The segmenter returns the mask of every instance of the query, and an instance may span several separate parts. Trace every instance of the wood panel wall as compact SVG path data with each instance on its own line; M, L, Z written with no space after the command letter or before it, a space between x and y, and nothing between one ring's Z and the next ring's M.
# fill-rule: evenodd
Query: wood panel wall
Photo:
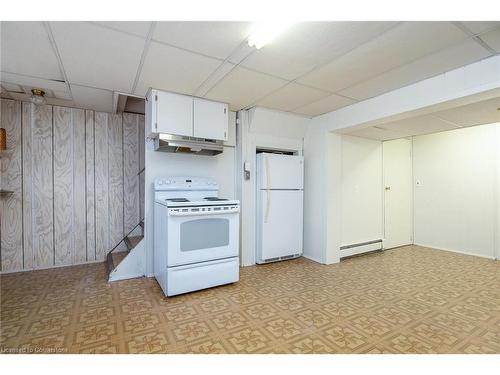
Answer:
M21 112L21 104L18 102L2 100L1 104L0 123L2 128L6 129L7 143L8 152L4 152L1 161L1 189L14 192L6 200L5 196L0 198L1 217L0 230L2 252L0 257L2 269L19 269L23 267L23 253L19 250L23 245L22 228L22 179Z
M36 106L30 103L1 99L1 126L7 130L7 151L1 154L1 189L14 191L12 195L0 196L0 262L2 272L9 272L78 264L87 262L104 260L107 253L143 218L144 194L144 181L139 172L144 165L144 116L134 114L111 114L57 106Z

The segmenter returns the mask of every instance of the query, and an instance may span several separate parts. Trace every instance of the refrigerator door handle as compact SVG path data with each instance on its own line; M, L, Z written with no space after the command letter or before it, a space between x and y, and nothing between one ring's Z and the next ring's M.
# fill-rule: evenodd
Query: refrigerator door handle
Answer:
M269 158L265 157L266 175L266 202L266 209L264 221L266 223L268 222L268 218L270 206L270 181L271 183L270 173L269 162Z
M271 202L270 194L270 190L268 189L266 189L266 209L264 221L266 224L268 221L269 212L270 206L270 200Z
M266 176L266 186L268 191L270 189L271 179L271 172L269 164L269 158L265 157Z

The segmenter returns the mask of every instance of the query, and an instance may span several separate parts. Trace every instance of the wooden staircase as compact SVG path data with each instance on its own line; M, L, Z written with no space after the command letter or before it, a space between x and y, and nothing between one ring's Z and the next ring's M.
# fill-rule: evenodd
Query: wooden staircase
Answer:
M140 252L144 244L143 240L144 236L144 222L142 219L112 250L107 253L106 263L108 271L108 282L116 281L131 278L145 276L141 270L142 263L139 258L142 258L144 254L131 256L134 253ZM120 249L120 245L125 244L126 250ZM140 234L137 234L137 230L140 226ZM135 260L130 261L133 257ZM130 264L124 265L125 262ZM122 270L123 269L125 274L123 274Z

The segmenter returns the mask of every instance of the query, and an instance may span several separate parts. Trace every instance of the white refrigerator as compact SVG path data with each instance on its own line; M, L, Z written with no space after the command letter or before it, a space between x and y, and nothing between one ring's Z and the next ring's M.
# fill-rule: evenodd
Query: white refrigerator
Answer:
M259 264L298 257L303 254L303 196L304 160L302 156L287 155L267 153L259 153L257 157L257 234L256 259Z

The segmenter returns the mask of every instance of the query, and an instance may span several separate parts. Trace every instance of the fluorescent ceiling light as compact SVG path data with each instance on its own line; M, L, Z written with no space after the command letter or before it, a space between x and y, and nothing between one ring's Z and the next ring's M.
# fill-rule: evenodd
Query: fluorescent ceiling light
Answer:
M256 49L260 49L271 41L277 36L282 33L294 23L289 21L283 21L279 22L264 22L255 24L252 32L248 40L249 47L255 47Z

